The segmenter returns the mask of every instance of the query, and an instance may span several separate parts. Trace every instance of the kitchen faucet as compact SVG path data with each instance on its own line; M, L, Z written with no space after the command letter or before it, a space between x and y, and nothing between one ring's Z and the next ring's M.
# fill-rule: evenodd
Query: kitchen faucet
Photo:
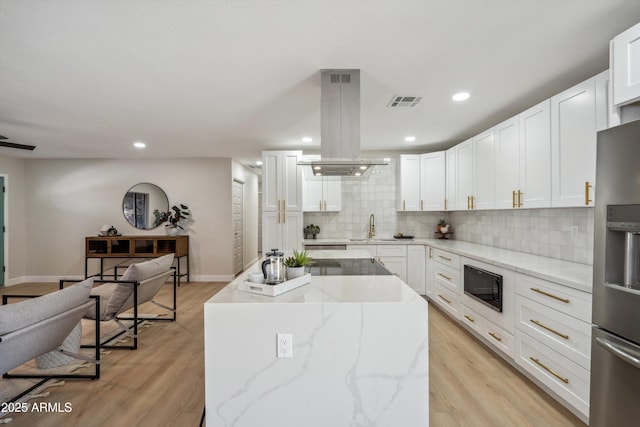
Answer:
M369 231L368 235L369 239L372 239L375 234L375 226L374 221L375 223L374 214L371 214L370 216L369 227Z

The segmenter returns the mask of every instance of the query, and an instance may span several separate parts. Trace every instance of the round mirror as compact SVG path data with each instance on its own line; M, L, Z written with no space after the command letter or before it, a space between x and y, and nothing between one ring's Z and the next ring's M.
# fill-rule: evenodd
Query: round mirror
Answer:
M139 183L130 188L124 196L122 205L123 213L127 221L133 226L139 229L153 229L159 226L166 221L166 214L169 209L168 199L164 191L159 187L153 184L147 183Z

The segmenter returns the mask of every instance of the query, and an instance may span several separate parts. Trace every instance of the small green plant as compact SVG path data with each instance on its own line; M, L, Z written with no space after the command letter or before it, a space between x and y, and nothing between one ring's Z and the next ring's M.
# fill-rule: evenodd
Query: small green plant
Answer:
M308 252L306 250L299 252L294 249L293 252L293 256L287 257L284 262L284 265L288 267L302 267L310 265L313 263L313 258L309 256Z
M180 207L176 206L175 205L171 208L173 212L170 211L166 213L167 216L165 220L169 222L165 227L179 228L185 230L178 222L183 219L187 219L191 214L187 205L181 204L180 203Z
M446 224L445 219L440 219L437 225L440 226L445 226Z

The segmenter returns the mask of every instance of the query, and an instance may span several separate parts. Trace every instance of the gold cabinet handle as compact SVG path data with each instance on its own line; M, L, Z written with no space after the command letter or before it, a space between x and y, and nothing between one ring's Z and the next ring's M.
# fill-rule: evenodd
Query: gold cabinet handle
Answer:
M429 259L433 258L432 257L432 249L433 248L429 247Z
M548 293L537 288L529 288L533 291L549 297L560 301L565 303L569 303L571 301L568 299L562 298L557 296L550 293Z
M521 201L522 195L523 193L519 190L518 189L517 196L517 203L518 207L522 207L522 199Z
M324 210L322 208L322 200L319 201L320 207L319 206L320 211Z
M530 319L530 323L531 322L542 328L547 330L567 340L569 339L569 336L565 334L559 332L550 327L543 324L539 321L538 320Z
M447 303L451 305L451 301L445 297L440 294L438 294L438 297L443 300Z
M327 202L328 201L324 200L324 210L327 211Z
M489 335L496 340L500 342L502 341L502 337L497 336L496 334L492 332L488 332L488 336Z
M471 196L471 209L475 209L475 196Z
M407 201L403 200L403 211L407 210L406 209L406 202Z
M451 258L446 257L441 255L439 255L439 258L443 259L447 261L452 261Z
M453 280L452 279L452 278L447 276L440 273L436 273L439 274L437 275L449 281Z
M467 208L468 210L471 209L470 206L470 196L468 196L467 199Z
M594 186L590 185L588 181L586 181L585 184L585 205L589 206L588 205L593 201L590 198L590 190L588 190Z
M424 202L422 199L420 202L420 207L421 205L420 209L423 210L424 210Z
M475 319L474 319L468 315L464 315L464 317L468 320L473 323L475 323Z
M512 208L516 208L516 192L514 189L512 192Z
M566 384L568 384L570 380L564 377L563 377L545 365L539 361L539 359L532 357L530 357L530 361L531 360L535 363L540 366L554 376Z

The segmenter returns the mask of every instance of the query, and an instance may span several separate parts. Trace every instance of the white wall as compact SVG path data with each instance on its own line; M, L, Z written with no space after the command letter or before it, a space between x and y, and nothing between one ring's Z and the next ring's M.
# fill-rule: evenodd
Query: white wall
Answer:
M141 182L152 182L164 189L171 205L182 203L188 205L193 215L189 227L191 262L191 280L228 280L232 278L232 251L233 243L231 195L233 160L227 158L167 159L144 160L101 159L26 160L24 166L26 218L26 230L23 237L27 243L25 281L54 280L58 278L84 275L84 237L97 234L103 224L113 225L124 235L142 235L167 234L164 228L146 231L135 229L125 220L121 209L123 196L132 185ZM257 252L257 235L246 235L250 242L244 246ZM257 183L249 188L255 188L257 200Z
M26 273L27 247L27 243L25 238L26 224L26 214L25 195L27 192L25 188L25 162L23 159L0 156L0 174L5 175L5 185L7 189L6 198L7 215L5 219L7 243L5 246L5 251L8 261L6 265L5 280L5 285L11 285L21 282Z

